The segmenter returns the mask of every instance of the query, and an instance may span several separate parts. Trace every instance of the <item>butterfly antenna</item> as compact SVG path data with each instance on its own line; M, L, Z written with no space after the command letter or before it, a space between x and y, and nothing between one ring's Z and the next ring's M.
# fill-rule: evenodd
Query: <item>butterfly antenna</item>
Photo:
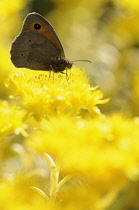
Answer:
M82 61L92 63L90 60L75 60L73 61L70 62Z
M74 65L82 71L83 71L78 65L74 64Z

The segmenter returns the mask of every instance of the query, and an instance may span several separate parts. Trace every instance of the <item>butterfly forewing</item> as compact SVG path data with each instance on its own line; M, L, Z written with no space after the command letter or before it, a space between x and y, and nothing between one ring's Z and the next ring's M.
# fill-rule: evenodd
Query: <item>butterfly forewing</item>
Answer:
M29 14L28 14L24 21L23 27L23 31L25 30L29 30L36 31L41 34L43 35L52 42L55 46L56 47L58 48L61 53L62 54L60 55L65 57L63 48L61 43L59 39L57 34L51 24L39 14L34 12ZM41 28L38 30L37 31L34 27L35 24L40 24Z

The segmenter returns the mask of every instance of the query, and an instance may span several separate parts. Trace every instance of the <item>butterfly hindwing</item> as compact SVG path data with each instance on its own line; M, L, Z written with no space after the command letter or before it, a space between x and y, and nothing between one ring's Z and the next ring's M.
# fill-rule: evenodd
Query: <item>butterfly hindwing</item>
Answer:
M21 68L23 67L36 70L38 69L43 70L49 70L50 65L52 60L56 59L56 58L61 56L61 54L59 50L45 37L42 35L37 33L37 32L26 30L28 31L21 32L19 36L15 39L12 45L11 54L11 59L15 66ZM36 32L37 34L37 36L36 37Z

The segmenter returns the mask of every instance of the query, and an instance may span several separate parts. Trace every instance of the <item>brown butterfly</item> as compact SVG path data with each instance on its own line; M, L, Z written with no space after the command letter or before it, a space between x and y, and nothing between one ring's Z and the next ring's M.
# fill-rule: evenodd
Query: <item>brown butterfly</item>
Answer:
M27 15L23 23L23 27L20 33L15 39L12 44L11 51L10 50L11 55L11 59L14 65L19 68L28 68L34 70L42 70L47 71L62 72L66 69L70 69L72 66L74 61L71 62L65 59L65 56L63 48L59 39L54 29L48 21L43 18L40 14L34 12ZM89 60L85 60L83 61L87 61Z

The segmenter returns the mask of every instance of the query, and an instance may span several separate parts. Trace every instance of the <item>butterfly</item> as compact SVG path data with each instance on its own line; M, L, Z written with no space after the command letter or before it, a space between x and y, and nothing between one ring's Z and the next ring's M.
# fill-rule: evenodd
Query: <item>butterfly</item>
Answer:
M74 61L68 61L65 57L65 55L64 50L60 41L54 29L50 23L43 17L39 14L35 12L31 13L29 13L25 18L24 20L22 29L20 33L15 39L12 44L10 54L11 52L11 60L15 67L22 68L26 68L34 70L40 70L58 72L62 72L66 69L71 69L72 66ZM91 61L85 60L77 60L80 61L86 61L90 62Z

